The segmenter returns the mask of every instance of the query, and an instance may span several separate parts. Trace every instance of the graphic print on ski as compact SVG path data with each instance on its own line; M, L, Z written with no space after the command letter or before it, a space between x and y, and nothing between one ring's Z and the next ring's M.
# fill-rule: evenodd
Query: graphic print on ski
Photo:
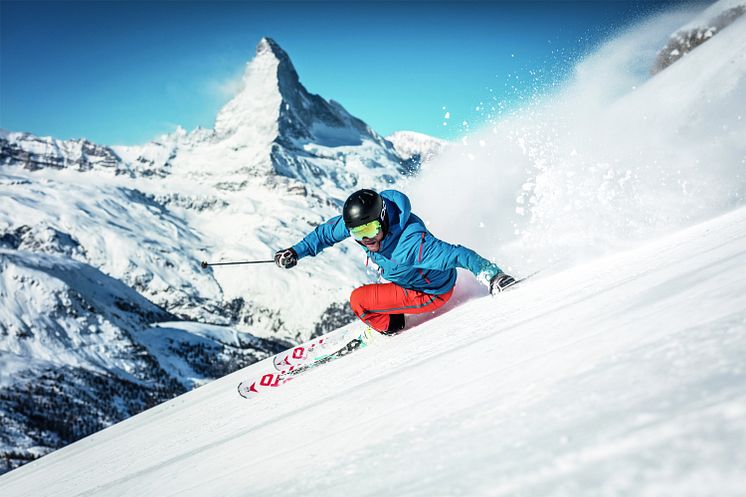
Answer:
M330 352L324 353L319 345L319 341L313 340L278 356L284 358L279 362L289 364L285 369L269 371L254 379L243 381L237 387L239 395L248 399L257 396L260 391L281 386L304 372L342 357L360 348L366 347L370 340L366 340L366 334L378 332L368 329L349 341L344 343L344 339L350 335L343 335L336 340L331 340L332 344L345 343L341 347L334 349ZM305 358L305 363L301 362L294 365L287 362L290 357ZM308 359L313 351L320 351L320 354ZM277 357L273 361L274 366L278 366Z
M272 359L276 370L282 372L290 370L293 366L297 367L300 364L311 361L315 357L336 351L346 341L351 341L344 333L338 337L330 337L326 335L311 340L277 355Z

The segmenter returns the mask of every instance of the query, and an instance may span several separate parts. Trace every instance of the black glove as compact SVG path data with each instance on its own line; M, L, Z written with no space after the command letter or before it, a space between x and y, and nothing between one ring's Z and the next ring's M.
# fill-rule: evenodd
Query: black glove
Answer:
M492 277L489 284L490 286L490 292L493 296L505 290L516 283L516 280L511 276L501 272Z
M297 254L292 248L288 248L276 252L274 258L276 265L281 268L289 269L297 265L298 259Z

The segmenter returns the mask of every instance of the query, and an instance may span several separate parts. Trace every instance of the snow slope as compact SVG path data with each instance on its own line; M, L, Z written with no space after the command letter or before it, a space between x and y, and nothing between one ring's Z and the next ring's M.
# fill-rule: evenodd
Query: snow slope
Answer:
M236 394L237 381L270 366L266 360L193 391L0 477L0 488L4 497L157 495L162 496L448 495L601 496L705 495L740 496L746 486L746 304L746 207L645 245L560 273L530 280L522 287L497 298L475 299L434 320L302 376L252 403Z

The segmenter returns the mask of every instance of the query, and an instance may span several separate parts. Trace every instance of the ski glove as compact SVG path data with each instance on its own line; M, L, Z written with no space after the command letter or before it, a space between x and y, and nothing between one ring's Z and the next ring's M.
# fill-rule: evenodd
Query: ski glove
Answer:
M511 276L501 272L500 272L493 277L492 277L489 283L490 290L490 294L495 295L505 290L516 283L516 280Z
M297 265L298 259L297 253L291 248L287 248L276 252L274 258L276 265L281 268L289 269Z

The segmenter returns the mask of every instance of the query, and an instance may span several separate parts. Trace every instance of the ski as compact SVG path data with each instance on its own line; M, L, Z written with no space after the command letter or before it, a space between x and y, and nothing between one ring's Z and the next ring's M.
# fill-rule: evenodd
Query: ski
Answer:
M248 399L253 398L259 394L264 389L277 387L293 379L289 377L284 377L280 374L275 372L268 372L258 378L240 382L237 389L240 396Z
M317 357L326 355L332 351L338 350L341 345L351 340L345 333L337 336L332 336L326 335L318 337L275 356L273 359L273 363L277 371L287 371L291 369L307 362L311 362Z
M248 399L254 398L267 389L276 388L294 379L299 375L319 366L348 355L354 351L368 346L378 337L379 333L369 328L357 336L331 352L321 354L320 342L313 340L308 343L307 348L305 344L280 355L280 360L272 360L275 366L286 364L287 368L267 372L253 379L242 381L237 388L239 395ZM339 338L335 340L331 340L325 343L327 351L332 343L338 344L344 340ZM301 361L294 364L290 363L290 357ZM293 353L297 348L301 352ZM315 343L314 348L310 346Z
M377 332L369 328L357 337L352 339L339 349L331 353L317 356L313 360L301 365L292 367L293 368L285 372L286 376L292 377L297 376L308 370L327 363L345 356L358 349L367 347L373 340L374 334L381 335Z

